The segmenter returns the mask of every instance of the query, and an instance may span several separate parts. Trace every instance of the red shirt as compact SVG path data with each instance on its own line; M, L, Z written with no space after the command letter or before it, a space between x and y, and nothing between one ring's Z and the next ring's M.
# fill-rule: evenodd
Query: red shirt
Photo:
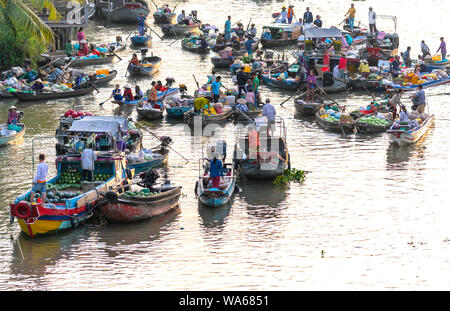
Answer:
M130 101L134 100L134 97L132 93L131 89L125 89L124 94L124 96L122 97L126 98L124 99Z
M339 62L338 69L346 69L347 63L347 61L345 57L341 57Z
M323 65L329 65L330 61L330 56L328 54L324 54L323 59Z

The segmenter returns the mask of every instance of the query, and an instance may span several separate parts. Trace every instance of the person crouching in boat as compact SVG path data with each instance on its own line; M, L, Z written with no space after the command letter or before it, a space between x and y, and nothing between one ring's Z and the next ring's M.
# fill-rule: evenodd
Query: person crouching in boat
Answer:
M125 101L133 101L134 99L134 95L133 97L132 91L129 85L125 85L124 87L124 91L123 98Z
M114 101L122 101L123 99L123 97L121 93L120 85L116 83L115 88L112 92L112 96L114 99Z
M138 66L140 62L137 56L137 54L133 53L132 56L132 58L129 63L132 64L136 66Z
M361 75L366 79L367 79L370 72L370 70L368 62L366 59L363 59L360 64L358 70Z
M80 41L79 52L78 51L77 56L84 56L89 55L89 47L86 40L84 39Z
M413 95L411 97L413 103L412 110L417 110L420 114L424 113L424 111L426 104L425 93L421 84L420 86L419 84L417 92Z
M37 79L33 84L32 86L32 90L37 93L39 93L43 91L44 87L44 86L41 79Z
M401 110L399 116L399 124L402 125L409 125L409 114L405 105L401 105Z
M198 97L194 99L194 112L199 112L206 107L207 107L208 110L211 106L210 103L212 99L211 97L207 96L203 97Z
M35 204L34 201L34 195L38 190L42 195L42 202L45 203L46 197L46 185L48 170L48 166L45 162L45 154L40 154L39 157L39 162L34 180L33 179L33 184L30 195L30 200L31 204Z
M263 116L267 117L268 121L268 130L270 129L272 134L273 134L275 121L276 111L274 106L270 103L270 99L268 98L266 98L265 103L264 107L263 105L262 116Z
M313 70L310 70L310 73L306 79L307 87L307 95L306 100L309 101L314 101L314 94L317 87L317 81Z
M246 100L242 98L239 98L237 101L237 103L236 108L241 111L244 112L250 111L249 110L249 108L248 108Z

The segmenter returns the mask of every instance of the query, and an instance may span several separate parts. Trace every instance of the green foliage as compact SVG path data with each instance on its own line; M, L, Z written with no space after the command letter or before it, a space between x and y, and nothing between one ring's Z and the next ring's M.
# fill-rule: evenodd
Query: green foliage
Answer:
M273 182L275 185L279 186L284 187L288 186L291 181L302 183L304 181L305 177L305 172L302 170L300 170L293 168L291 170L287 169L284 170L283 174L277 177Z

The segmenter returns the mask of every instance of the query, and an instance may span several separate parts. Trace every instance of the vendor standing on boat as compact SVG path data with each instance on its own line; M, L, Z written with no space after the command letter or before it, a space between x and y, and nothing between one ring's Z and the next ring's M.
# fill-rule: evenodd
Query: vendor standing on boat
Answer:
M245 47L249 58L252 59L253 57L253 45L255 42L251 36L249 36L247 40L246 42L245 40Z
M83 150L81 157L82 167L82 181L88 181L92 182L93 180L94 164L97 159L97 155L96 154L92 149L93 147L91 143L87 148Z
M289 5L288 12L287 10L287 15L288 23L291 24L293 19L295 15L294 11L293 9L294 5Z
M440 40L441 42L439 47L437 51L436 52L436 53L440 51L441 51L442 59L442 60L446 59L446 44L444 40L444 37L441 37Z
M406 51L402 53L401 54L402 57L406 67L411 67L411 62L412 62L410 54L411 50L411 48L412 47L408 46Z
M309 7L307 7L303 17L304 28L306 29L310 28L313 22L313 16L312 12L309 11Z
M221 176L223 179L223 167L221 159L217 159L217 155L214 155L214 157L211 161L210 166L210 177L212 185L212 187L217 188L219 188L220 184L220 180ZM209 158L208 161L210 161Z
M85 35L82 27L80 28L79 29L77 33L77 39L79 43L80 47L81 45L81 41L85 39Z
M348 15L349 19L348 17L349 25L352 32L354 28L354 22L355 18L356 10L354 7L354 4L351 4L351 6L345 15L346 16Z
M244 66L241 66L240 70L237 72L236 76L238 88L238 97L241 98L242 92L242 91L246 92L245 87L245 85L247 80L247 76L244 71Z
M138 66L140 62L139 61L138 56L137 58L137 54L133 53L132 55L132 59L130 60L130 64L132 64L136 66Z
M401 106L401 97L403 93L403 91L404 90L400 89L398 90L397 90L394 96L390 99L388 103L389 107L389 111L393 113L393 120L395 120L397 116L397 106Z
M286 8L287 7L283 6L281 11L280 14L280 22L283 23L287 23L287 13Z
M263 116L267 117L268 121L268 129L269 127L272 133L274 129L272 125L276 123L275 122L276 111L274 107L270 102L270 98L266 98L265 103L262 110L262 116Z
M139 34L140 36L144 36L145 29L146 23L145 25L146 18L144 14L142 13L141 13L137 20L138 20L138 24Z
M424 58L429 55L431 56L429 47L427 45L423 39L421 42L421 49L422 55L422 59L426 59Z
M38 190L42 195L42 202L45 203L46 197L46 185L48 170L48 166L45 162L45 154L40 154L39 157L39 162L34 180L33 179L33 184L30 195L30 203L35 205L34 200L34 195Z
M221 76L217 76L215 82L214 80L211 84L211 90L213 97L213 102L217 104L220 96L220 87L223 86L221 82Z
M230 40L231 34L231 16L228 16L228 18L226 22L225 23L225 32L224 37L226 41Z
M317 86L317 81L313 70L310 70L309 74L306 79L307 87L307 94L306 101L314 101L314 94L316 90Z
M417 111L422 114L424 111L426 104L425 92L424 91L422 85L419 85L415 94L411 96L413 104L412 109Z
M368 17L369 23L369 29L370 33L375 33L377 32L376 25L376 14L372 7L369 7Z

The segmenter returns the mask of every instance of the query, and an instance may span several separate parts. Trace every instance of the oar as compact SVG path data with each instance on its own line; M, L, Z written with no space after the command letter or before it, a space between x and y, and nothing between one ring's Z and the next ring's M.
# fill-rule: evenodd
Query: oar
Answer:
M152 2L155 6L158 11L159 8L155 3L153 0L151 0Z
M175 150L170 146L168 144L167 148L168 147L173 151L179 155L188 162L189 162L189 160ZM162 142L164 142L160 137L149 130L147 130L148 132ZM136 125L139 129L143 129L142 128L139 123L132 121L132 122L136 124Z
M255 124L257 123L246 114L237 107L232 107L235 109L239 112L247 119L253 123Z
M298 93L299 92L305 88L305 85L303 85L303 87L297 91L294 95L292 95L282 102L280 105L281 106L288 101L293 97L297 95ZM306 92L300 95L298 96L301 96L305 94Z
M105 47L114 55L118 58L120 59L118 60L122 60L122 58L121 58L114 52L108 47L109 46L105 44Z
M64 57L59 57L57 58L45 65L37 69L40 70L41 70L47 67L48 66L49 66L58 60L61 59L66 58Z
M162 40L164 39L160 36L158 35L160 34L156 33L147 23L145 25L155 34Z
M197 90L198 89L200 88L199 83L198 83L194 74L192 74L193 77L197 86Z
M132 30L127 37L125 41L127 41L130 36L135 30Z
M178 2L174 7L172 11L175 12L176 7L181 3L181 0L178 1Z
M98 94L99 92L99 91L95 85L88 79L87 80L85 76L83 72L82 77L85 77L86 81L91 85L93 86L93 87L97 92Z
M180 40L182 38L179 38L175 40L171 43L168 45L170 46L174 43Z
M100 103L99 102L99 106L101 106L107 101L111 98L113 97L112 93L111 96L107 99Z

